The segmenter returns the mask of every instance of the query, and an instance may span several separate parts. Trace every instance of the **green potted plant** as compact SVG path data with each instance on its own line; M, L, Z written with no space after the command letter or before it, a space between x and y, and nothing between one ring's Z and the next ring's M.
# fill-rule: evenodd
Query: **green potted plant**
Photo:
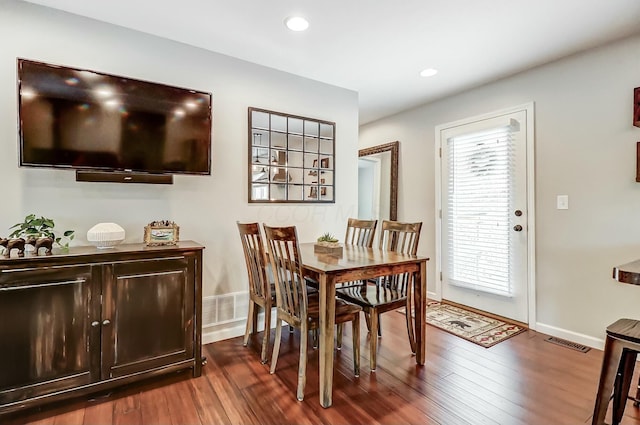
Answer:
M23 238L26 240L32 238L48 237L59 246L64 249L68 249L70 241L74 239L75 230L67 230L63 232L63 236L56 236L54 230L55 224L53 220L42 216L38 218L35 214L30 214L25 217L23 222L15 224L8 229L10 230L14 229L12 233L8 236L11 238Z
M314 246L314 252L319 253L328 254L336 256L341 256L343 250L342 246L338 243L338 239L334 237L331 233L327 232L318 238L316 243Z

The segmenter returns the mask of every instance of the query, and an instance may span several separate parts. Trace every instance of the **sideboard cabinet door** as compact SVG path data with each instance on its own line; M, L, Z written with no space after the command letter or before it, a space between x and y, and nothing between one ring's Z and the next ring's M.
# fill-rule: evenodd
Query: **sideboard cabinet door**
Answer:
M118 262L104 266L102 321L102 379L117 378L181 362L194 361L194 292L193 273L189 274L187 257L182 256L131 262Z
M92 288L92 271L100 272L88 266L28 268L13 270L3 270L0 274L0 368L0 404L9 406L22 400L88 384L99 379L98 373L99 352L89 347L99 346L99 328L92 315L99 303L100 287Z

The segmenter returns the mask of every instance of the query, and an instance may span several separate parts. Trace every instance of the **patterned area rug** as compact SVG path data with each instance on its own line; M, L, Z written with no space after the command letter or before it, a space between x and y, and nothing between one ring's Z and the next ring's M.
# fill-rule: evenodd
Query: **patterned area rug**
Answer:
M426 317L427 323L472 342L487 348L505 340L526 330L526 328L513 324L450 305L437 302L430 302L427 304Z

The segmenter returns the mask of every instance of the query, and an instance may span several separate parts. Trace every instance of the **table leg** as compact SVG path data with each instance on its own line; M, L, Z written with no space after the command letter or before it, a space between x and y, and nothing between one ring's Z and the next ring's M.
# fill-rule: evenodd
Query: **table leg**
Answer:
M320 404L326 408L332 406L333 359L335 316L335 283L332 278L328 278L326 274L319 274L320 317L319 342L319 378Z
M426 360L426 339L425 335L426 329L426 276L427 272L426 267L426 261L421 261L419 270L414 277L414 301L415 321L414 325L416 344L416 360L417 364L424 365Z

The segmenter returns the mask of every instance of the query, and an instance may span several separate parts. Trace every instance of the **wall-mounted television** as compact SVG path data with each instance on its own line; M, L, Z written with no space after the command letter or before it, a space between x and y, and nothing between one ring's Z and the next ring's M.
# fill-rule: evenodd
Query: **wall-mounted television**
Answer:
M183 174L208 175L211 171L212 97L210 93L66 66L60 66L18 58L19 135L20 166L65 168L72 169L85 176L103 176L95 180L108 181L119 181L120 177L113 179L104 176L107 172L125 176L122 181L146 181L135 179L136 175L153 174L162 175Z

